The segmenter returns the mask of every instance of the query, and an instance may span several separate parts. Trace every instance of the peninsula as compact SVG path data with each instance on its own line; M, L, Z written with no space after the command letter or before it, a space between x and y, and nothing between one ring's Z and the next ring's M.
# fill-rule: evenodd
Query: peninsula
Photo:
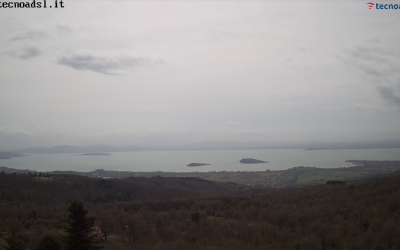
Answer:
M19 157L26 156L28 155L25 155L17 153L12 153L8 152L0 151L0 159L9 159L15 157Z

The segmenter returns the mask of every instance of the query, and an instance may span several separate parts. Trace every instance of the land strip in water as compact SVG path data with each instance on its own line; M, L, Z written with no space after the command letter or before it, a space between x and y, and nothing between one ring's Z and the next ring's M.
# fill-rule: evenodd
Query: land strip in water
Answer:
M370 179L389 174L393 172L400 171L400 161L378 161L356 160L347 160L353 165L349 167L333 168L327 168L309 167L299 166L285 170L247 171L220 171L198 172L142 172L120 171L115 171L99 169L91 172L59 171L44 172L42 173L32 170L20 170L3 167L0 167L0 172L8 173L25 174L29 173L37 175L54 175L71 174L99 178L111 179L114 178L140 177L194 177L212 181L229 183L231 185L246 185L250 187L284 187L323 184L329 181L339 181L349 183Z

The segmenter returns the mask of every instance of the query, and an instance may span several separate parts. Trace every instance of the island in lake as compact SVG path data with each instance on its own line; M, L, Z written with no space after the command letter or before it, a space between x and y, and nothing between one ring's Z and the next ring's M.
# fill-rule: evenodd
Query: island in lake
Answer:
M194 167L206 165L210 165L211 164L201 163L191 163L186 166L190 167Z
M87 155L85 156L89 155L92 156L95 155L93 156L104 155L112 155L108 153L85 153L80 155Z
M240 163L245 164L252 164L265 163L269 163L265 161L264 161L251 158L244 158L240 160Z

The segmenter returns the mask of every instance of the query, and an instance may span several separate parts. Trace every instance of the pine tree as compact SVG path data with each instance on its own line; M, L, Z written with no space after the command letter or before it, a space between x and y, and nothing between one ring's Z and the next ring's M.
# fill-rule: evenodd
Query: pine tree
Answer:
M102 248L97 244L92 233L92 228L94 225L94 217L87 217L88 210L85 210L82 203L78 201L73 201L68 209L69 214L68 217L68 225L66 229L67 236L66 237L66 250L89 250L98 249Z

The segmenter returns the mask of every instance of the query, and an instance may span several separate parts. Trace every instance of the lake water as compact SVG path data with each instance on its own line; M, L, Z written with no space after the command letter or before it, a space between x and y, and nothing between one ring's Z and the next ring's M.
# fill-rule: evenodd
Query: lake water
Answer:
M136 152L124 152L112 153L108 156L84 156L77 154L34 154L24 157L19 157L8 159L0 159L0 166L19 169L27 169L39 171L67 170L78 171L92 171L97 169L141 172L154 171L172 172L219 171L242 171L247 170L251 171L280 170L300 166L313 166L323 168L337 168L349 165L344 161L351 159L364 160L400 160L400 149L359 149L337 150L311 150L289 149L270 149L268 150L225 150L203 151L158 151ZM270 162L263 164L242 164L238 161L243 158L253 158ZM212 165L196 167L186 167L188 163L207 163Z

